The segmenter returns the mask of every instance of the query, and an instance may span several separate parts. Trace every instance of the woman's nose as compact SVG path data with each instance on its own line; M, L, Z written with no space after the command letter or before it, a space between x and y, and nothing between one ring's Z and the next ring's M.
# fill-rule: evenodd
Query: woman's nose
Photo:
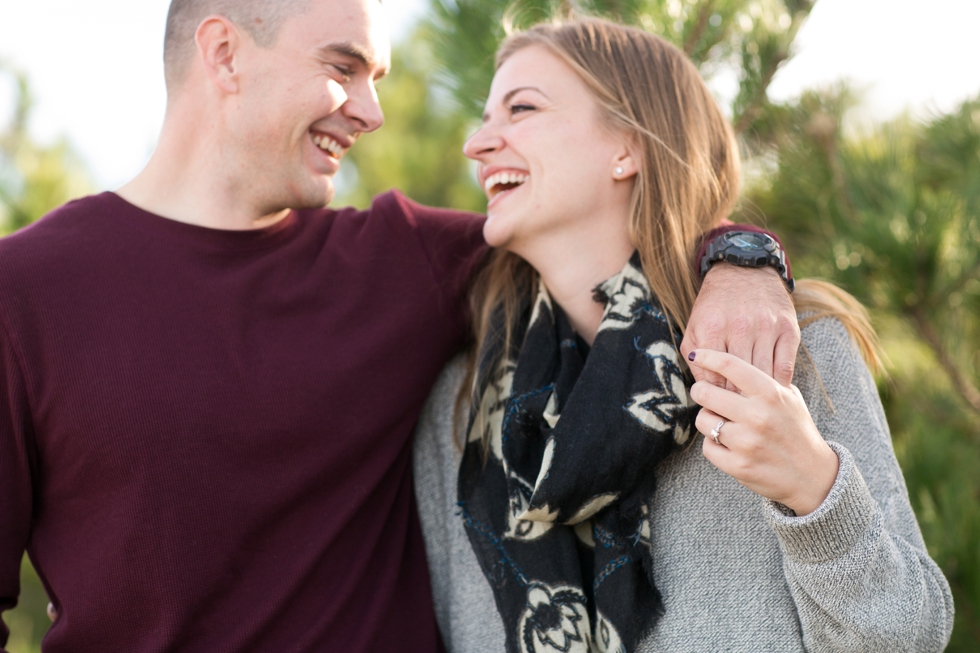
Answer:
M481 156L492 153L501 149L503 142L498 130L487 124L485 124L466 141L463 147L463 154L469 158L476 160L481 158Z

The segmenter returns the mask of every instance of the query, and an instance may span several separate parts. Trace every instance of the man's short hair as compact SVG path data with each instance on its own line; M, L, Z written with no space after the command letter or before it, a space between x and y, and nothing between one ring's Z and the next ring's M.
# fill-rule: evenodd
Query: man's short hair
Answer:
M164 61L165 75L168 91L174 91L183 79L196 51L195 36L198 27L205 18L211 15L222 15L249 34L260 47L270 48L275 45L280 28L285 20L308 6L311 0L172 0L168 14L164 50Z

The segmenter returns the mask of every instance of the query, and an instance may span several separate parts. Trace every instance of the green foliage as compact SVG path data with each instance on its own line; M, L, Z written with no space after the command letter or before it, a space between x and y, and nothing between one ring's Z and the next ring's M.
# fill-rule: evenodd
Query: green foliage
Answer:
M980 582L980 497L977 492L976 473L980 460L977 448L962 440L962 425L950 424L948 419L938 423L928 420L921 414L909 414L909 433L896 433L896 437L906 439L908 443L900 460L917 514L932 556L942 568L952 587L956 609L956 616L952 639L947 651L975 651L980 637ZM915 437L922 433L928 433L929 437Z
M792 54L791 45L812 7L813 0L556 0L433 0L428 34L439 69L436 78L449 89L463 111L472 116L480 116L493 74L494 52L509 28L521 29L547 18L566 16L572 13L605 17L637 26L662 36L684 50L708 77L724 70L733 71L739 82L739 90L731 108L734 124L739 132L751 128L765 115L770 103L766 93L776 71Z
M33 104L27 80L22 74L10 72L0 63L0 76L8 75L13 77L17 88L16 107L11 125L0 128L0 235L14 231L36 220L52 209L91 191L91 184L83 167L66 143L62 141L52 146L40 146L31 139L27 130L31 108Z
M980 448L976 440L963 436L977 431L977 423L964 413L945 375L932 364L931 352L910 332L903 337L891 338L891 358L903 361L895 367L891 383L882 392L898 458L903 470L911 499L930 553L944 571L953 591L956 617L952 639L947 651L975 651L980 640L980 487L975 470L980 469Z
M834 279L880 313L904 318L933 353L964 402L964 407L980 418L977 331L980 308L980 156L975 146L980 139L980 100L965 103L956 113L923 126L904 117L860 137L844 139L839 124L849 103L844 92L808 94L782 116L783 122L774 126L776 169L746 194L778 230L785 234L800 271Z
M12 633L5 649L11 653L40 653L41 640L51 625L47 613L48 598L42 584L26 556L24 556L21 571L21 592L18 607L14 610L4 614L4 618Z
M842 119L853 103L845 88L806 93L796 104L771 113L765 149L769 167L755 177L744 198L742 220L761 213L785 237L797 276L818 276L835 280L872 308L891 362L891 380L881 388L900 463L929 549L948 577L956 599L957 619L949 651L975 651L980 641L980 480L975 470L980 469L980 238L980 99L964 103L957 111L922 124L906 117L847 138L841 129Z

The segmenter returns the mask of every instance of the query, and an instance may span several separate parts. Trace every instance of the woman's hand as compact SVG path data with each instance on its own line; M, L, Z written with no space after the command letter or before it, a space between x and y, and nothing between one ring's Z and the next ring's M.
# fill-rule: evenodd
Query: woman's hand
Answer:
M697 430L706 435L702 452L710 462L752 491L786 506L800 516L811 513L823 502L836 480L839 462L836 455L823 439L814 424L800 392L795 386L783 386L761 371L733 355L699 348L689 355L691 365L722 376L737 388L734 392L703 381L696 382L691 390L691 398L703 407L696 420ZM710 434L723 421L716 442Z

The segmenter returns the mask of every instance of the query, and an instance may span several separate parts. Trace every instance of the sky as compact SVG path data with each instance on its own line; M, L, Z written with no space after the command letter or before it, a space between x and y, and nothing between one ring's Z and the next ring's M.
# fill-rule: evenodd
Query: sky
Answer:
M29 75L36 103L30 131L42 143L66 137L91 170L98 188L115 189L137 173L150 155L163 119L165 96L162 68L162 44L168 0L0 0L0 61ZM980 95L980 41L975 34L980 21L980 0L819 0L796 42L797 55L776 74L769 96L779 101L797 96L802 90L846 79L863 92L862 118L882 121L908 110L920 115L951 110L962 100ZM405 36L411 23L424 13L428 0L385 0L395 39ZM0 77L0 124L6 123L12 107L13 91L9 75Z

